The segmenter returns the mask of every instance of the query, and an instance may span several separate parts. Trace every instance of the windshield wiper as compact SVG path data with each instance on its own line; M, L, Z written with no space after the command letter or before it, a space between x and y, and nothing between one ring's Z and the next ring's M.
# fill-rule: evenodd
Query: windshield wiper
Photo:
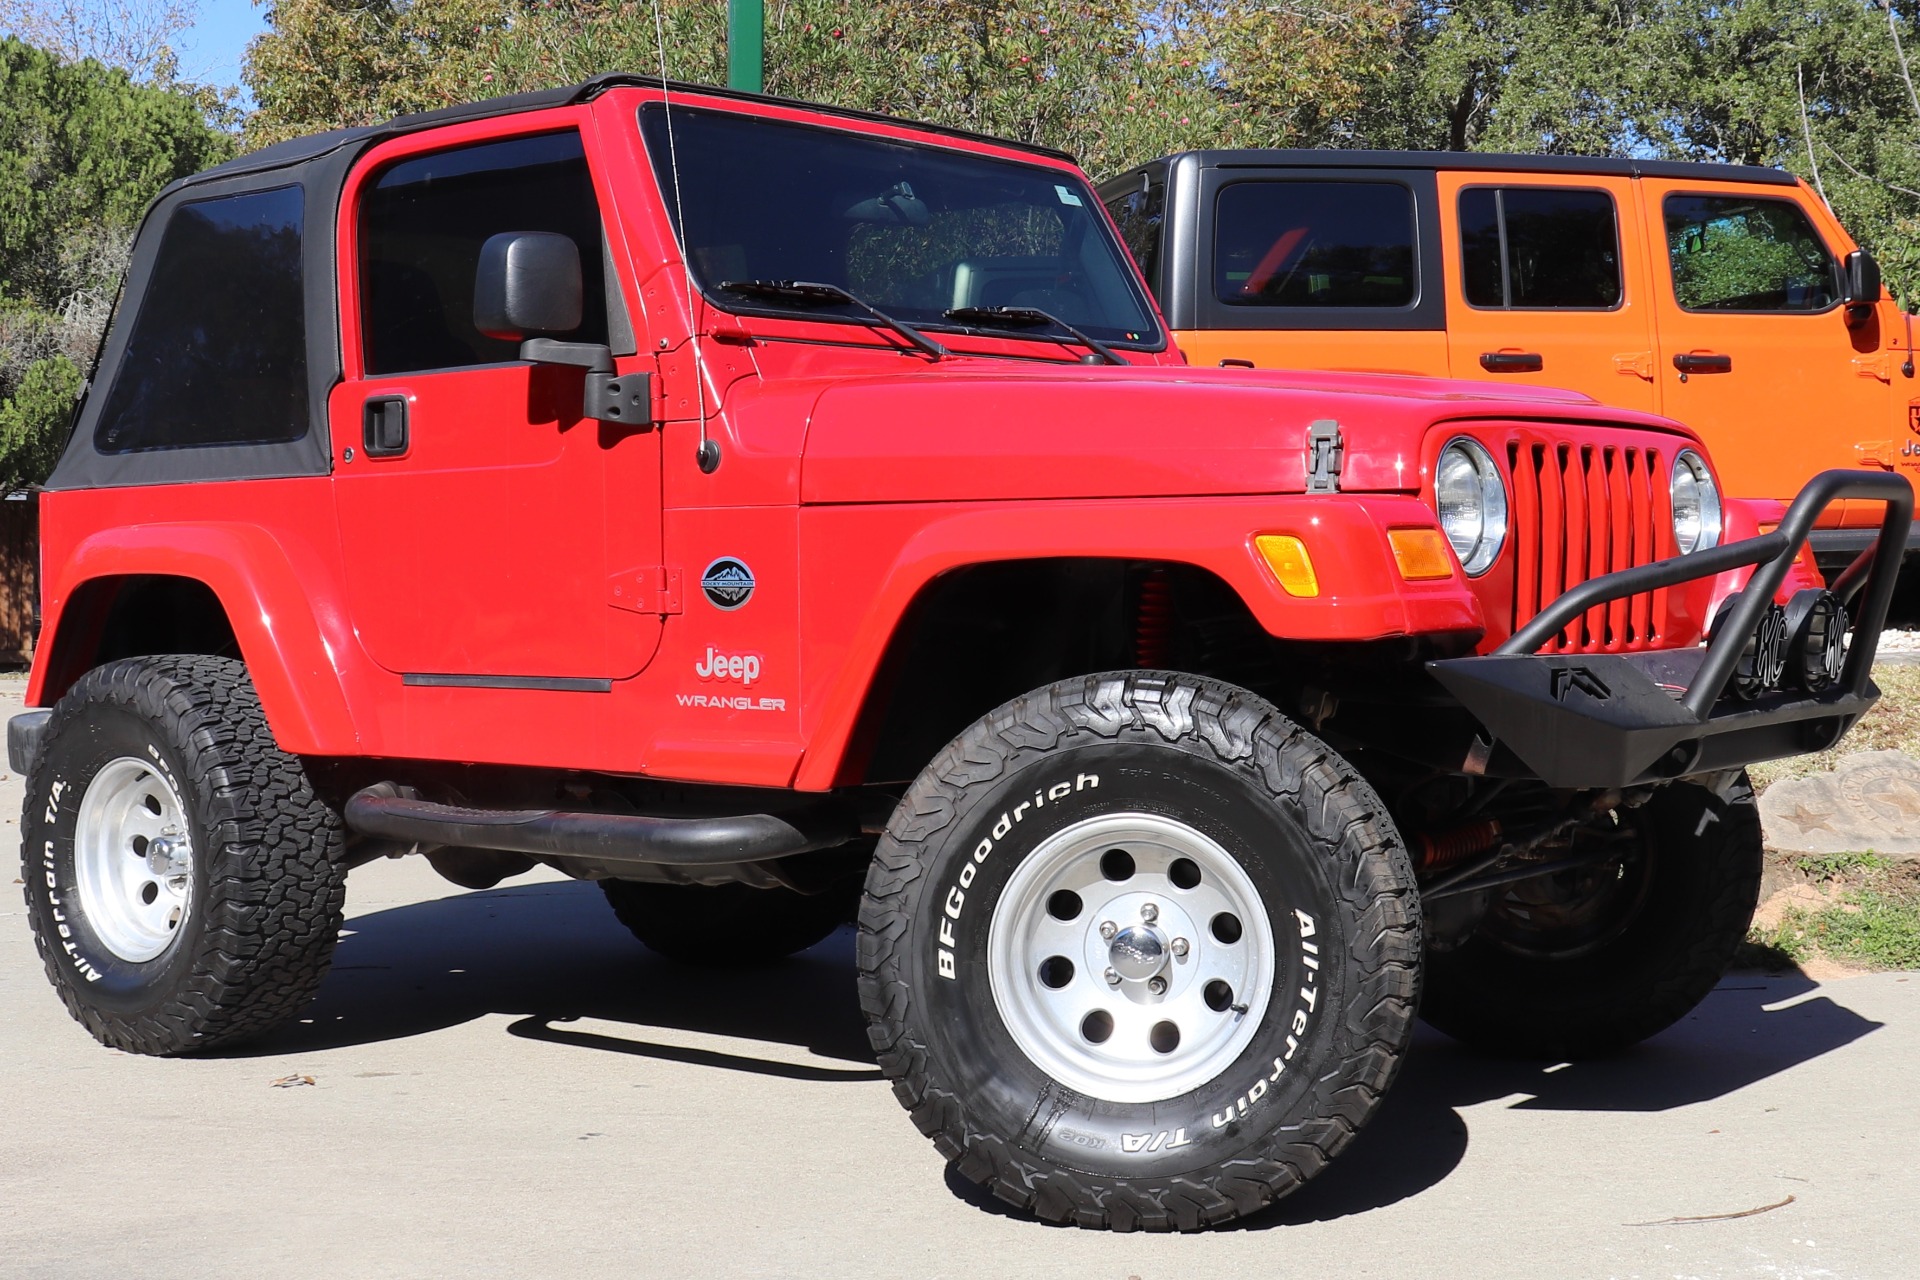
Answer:
M833 284L787 280L744 280L723 282L718 287L721 291L797 304L802 306L822 304L850 304L863 310L878 324L896 333L917 349L936 359L950 355L949 350L910 325L885 313L847 290Z
M1017 327L1036 327L1049 324L1065 332L1088 349L1095 359L1113 365L1124 365L1128 363L1108 346L1050 313L1033 307L1002 306L998 307L958 307L944 311L945 318L963 323Z

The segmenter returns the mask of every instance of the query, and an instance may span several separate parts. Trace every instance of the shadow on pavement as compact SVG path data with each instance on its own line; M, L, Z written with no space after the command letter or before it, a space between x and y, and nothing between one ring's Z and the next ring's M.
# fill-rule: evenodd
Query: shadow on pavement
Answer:
M736 971L682 966L646 951L615 919L597 887L587 883L544 883L461 894L352 917L347 922L330 974L300 1021L232 1052L242 1056L297 1053L410 1037L495 1014L526 1014L508 1030L526 1038L805 1080L878 1080L853 982L852 932L848 928L786 963ZM598 1034L566 1025L581 1018L690 1031L800 1047L849 1068L819 1067Z
M413 1036L492 1014L521 1014L508 1032L544 1042L813 1082L879 1080L857 1002L850 929L785 963L737 972L681 966L648 953L619 925L592 884L544 883L463 894L351 918L329 977L303 1020L240 1051L250 1056L311 1051ZM1836 1003L1810 978L1732 975L1685 1020L1635 1050L1611 1059L1571 1064L1512 1061L1479 1055L1421 1024L1404 1070L1371 1123L1328 1171L1300 1192L1229 1229L1259 1229L1361 1214L1416 1195L1443 1181L1465 1156L1470 1134L1457 1109L1504 1099L1519 1109L1657 1112L1717 1098L1850 1044L1881 1026ZM581 1017L795 1046L847 1066L783 1062L711 1049L611 1036L568 1025ZM986 1212L1014 1213L989 1194L948 1171L953 1194Z

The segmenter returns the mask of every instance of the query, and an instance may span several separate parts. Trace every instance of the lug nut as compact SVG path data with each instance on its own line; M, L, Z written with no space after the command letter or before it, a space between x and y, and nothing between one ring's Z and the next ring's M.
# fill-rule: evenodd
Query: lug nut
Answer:
M1188 953L1190 944L1186 938L1174 938L1170 944L1170 951L1177 958L1184 958Z
M1141 917L1145 922L1150 924L1156 921L1159 913L1156 904L1148 903L1141 907Z
M1118 972L1112 968L1107 968L1104 972L1104 976L1107 983L1112 986L1117 986L1121 982L1121 978Z
M1148 988L1154 995L1161 995L1166 992L1168 985L1164 977L1156 976L1148 980Z
M1098 931L1103 940L1111 940L1117 932L1117 927L1111 920L1100 922Z

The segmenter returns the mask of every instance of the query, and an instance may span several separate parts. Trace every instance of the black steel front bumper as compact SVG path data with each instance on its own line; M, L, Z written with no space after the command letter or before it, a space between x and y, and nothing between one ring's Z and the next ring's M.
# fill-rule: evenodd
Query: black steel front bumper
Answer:
M1906 478L1889 473L1834 470L1817 475L1796 498L1776 532L1589 580L1562 595L1491 655L1428 662L1428 671L1488 731L1496 748L1555 788L1612 788L1739 766L1829 748L1879 697L1869 675L1912 525L1914 490ZM1847 497L1885 502L1887 508L1877 537L1832 584L1855 618L1841 679L1819 694L1780 689L1747 701L1726 696L1736 667L1823 508ZM1753 565L1750 583L1705 648L1628 654L1536 654L1580 614L1599 604Z

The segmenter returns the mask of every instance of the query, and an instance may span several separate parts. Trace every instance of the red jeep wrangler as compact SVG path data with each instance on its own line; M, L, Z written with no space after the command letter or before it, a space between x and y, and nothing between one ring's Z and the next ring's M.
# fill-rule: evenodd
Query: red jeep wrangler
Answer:
M1044 1218L1092 1227L1199 1228L1260 1208L1320 1171L1373 1112L1406 1051L1416 1008L1450 1034L1504 1051L1577 1056L1626 1046L1672 1023L1714 986L1754 907L1762 850L1745 763L1831 746L1877 696L1868 675L1912 510L1903 477L1827 472L1788 509L1722 500L1699 442L1676 424L1562 394L1414 379L1185 368L1099 200L1067 157L927 126L626 76L274 146L172 186L149 212L94 386L43 501L45 629L9 755L30 781L23 825L25 894L48 974L75 1017L105 1044L154 1055L199 1051L271 1029L303 1007L328 967L350 867L417 851L459 885L484 886L542 863L597 882L642 943L713 964L772 958L813 944L857 913L859 986L877 1058L917 1124L961 1173ZM1803 545L1822 507L1853 496L1887 502L1882 541L1828 592L1808 573Z

